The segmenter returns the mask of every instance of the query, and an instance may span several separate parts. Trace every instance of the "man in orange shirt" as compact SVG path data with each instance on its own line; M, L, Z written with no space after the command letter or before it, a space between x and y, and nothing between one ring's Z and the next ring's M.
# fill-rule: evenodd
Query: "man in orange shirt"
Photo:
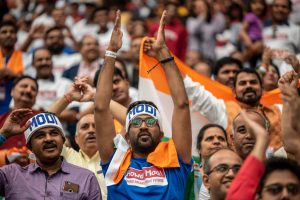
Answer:
M11 98L10 94L12 87L13 79L19 75L22 74L24 69L23 54L21 51L15 50L14 46L17 40L17 26L14 22L8 21L3 21L0 25L0 114L8 111Z

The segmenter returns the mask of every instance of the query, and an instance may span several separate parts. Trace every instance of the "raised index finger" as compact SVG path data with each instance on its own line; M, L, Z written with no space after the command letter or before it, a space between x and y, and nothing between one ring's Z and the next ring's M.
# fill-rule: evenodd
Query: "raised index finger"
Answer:
M120 29L121 23L121 17L120 10L117 10L116 14L115 23L114 29Z
M167 12L165 9L162 14L162 16L160 20L160 25L159 26L158 33L163 33L165 25L166 15L167 17Z

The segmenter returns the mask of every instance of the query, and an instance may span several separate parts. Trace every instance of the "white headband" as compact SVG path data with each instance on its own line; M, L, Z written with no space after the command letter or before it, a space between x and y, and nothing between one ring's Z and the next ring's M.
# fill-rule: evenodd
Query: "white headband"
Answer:
M64 136L64 132L61 124L59 120L54 114L50 113L39 113L28 120L31 122L31 123L28 129L24 132L25 136L26 143L27 145L30 140L30 139L35 132L42 128L49 127L53 127L57 128L61 131L63 138Z
M162 120L159 111L154 106L147 104L139 104L131 109L128 113L126 119L126 123L125 128L126 132L128 132L130 121L138 116L145 114L150 116L158 120L158 124L161 130L162 130Z

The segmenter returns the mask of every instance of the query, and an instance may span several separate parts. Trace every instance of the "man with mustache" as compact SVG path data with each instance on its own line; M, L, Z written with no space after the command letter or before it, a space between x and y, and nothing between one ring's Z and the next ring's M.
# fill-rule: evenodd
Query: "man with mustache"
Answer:
M157 37L156 39L148 38L144 47L148 50L154 50L156 59L160 61L162 67L166 73L167 79L174 105L172 124L172 138L167 142L160 142L163 136L162 127L162 118L156 106L152 102L146 101L138 101L131 104L127 110L126 125L125 124L126 133L124 139L119 133L116 137L112 115L109 106L110 100L112 99L114 66L117 52L122 46L122 39L120 11L117 10L115 24L109 46L105 54L104 64L98 80L97 90L95 96L95 114L96 136L99 151L101 158L101 164L105 177L106 183L108 190L108 199L183 199L187 178L191 170L191 124L188 99L185 91L181 75L166 45L164 34L164 28L166 17L166 11L163 12L161 19ZM116 150L114 147L115 142Z
M78 145L80 149L79 152L72 148L64 147L62 151L62 155L66 160L68 162L77 166L87 169L91 170L95 174L101 189L102 198L107 200L107 191L103 174L101 166L99 165L100 161L100 157L97 146L96 139L94 114L88 114L80 118L78 122L76 127L76 131L75 140Z
M19 126L22 118L32 114L31 109L20 109L12 112L1 129L2 136L6 138L16 134L19 134L25 131L26 145L34 154L37 162L22 168L19 165L13 164L0 168L0 196L10 199L83 199L92 199L97 200L101 199L101 192L94 174L88 170L70 164L60 156L65 138L61 123L57 117L51 113L40 113L30 118L27 122L25 126Z
M0 127L2 127L6 119L14 110L24 108L32 109L33 105L35 104L36 98L38 91L38 85L37 80L29 76L27 76L23 75L15 79L13 83L11 94L13 100L13 104L12 109L8 112L7 112L0 116ZM6 140L0 147L0 166L7 164L7 150L14 147L21 149L25 146L26 146L24 134L20 134L11 137ZM22 122L21 124L23 125L29 119L25 117ZM35 113L39 112L35 110L34 113Z
M259 102L263 92L262 81L258 73L254 70L246 68L237 72L234 81L232 91L236 101L229 101L225 102L222 100L218 99L209 92L205 90L205 88L198 83L193 82L189 77L185 77L185 87L190 100L192 100L192 109L201 112L210 122L219 124L220 125L227 129L228 142L229 146L232 146L232 138L230 137L232 122L235 117L240 113L241 109L254 110L266 117L270 125L269 131L270 135L270 147L275 151L282 147L281 128L281 111L277 105L265 106Z
M33 54L33 60L32 64L36 71L36 77L39 85L39 89L36 101L34 108L41 110L47 110L49 106L55 102L58 98L63 97L65 93L69 87L72 83L70 80L54 75L53 70L53 65L52 58L51 54L49 50L45 48L41 48L36 50ZM68 109L62 112L59 117L65 122L73 122L77 120L76 115L78 112L78 105L74 101L68 108Z

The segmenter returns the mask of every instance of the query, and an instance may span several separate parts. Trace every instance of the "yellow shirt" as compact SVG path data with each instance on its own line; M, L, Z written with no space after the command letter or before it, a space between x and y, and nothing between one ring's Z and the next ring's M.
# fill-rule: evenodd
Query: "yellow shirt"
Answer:
M102 199L106 200L107 198L107 190L104 177L101 166L100 165L100 156L98 150L93 157L89 158L83 151L79 150L79 152L78 152L71 148L67 147L64 146L61 155L65 158L67 162L80 167L90 170L90 171L94 172L100 186L101 191L102 195Z

